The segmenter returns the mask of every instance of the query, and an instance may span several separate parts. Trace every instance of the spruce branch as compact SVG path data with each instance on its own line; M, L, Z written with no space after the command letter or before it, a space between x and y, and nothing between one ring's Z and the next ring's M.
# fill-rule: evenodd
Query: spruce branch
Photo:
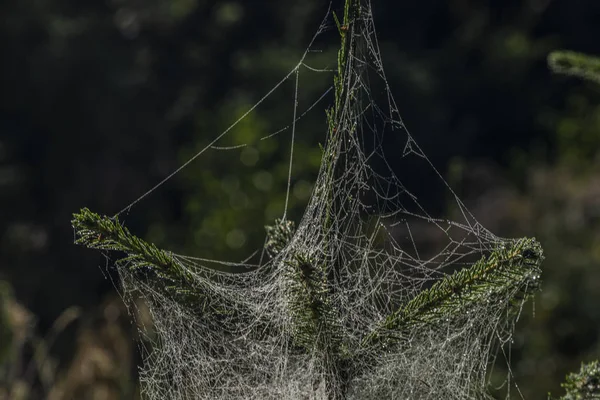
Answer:
M122 252L126 255L118 260L117 264L126 268L130 271L139 275L143 275L143 279L154 283L153 288L175 297L180 302L189 306L193 309L202 311L202 313L213 313L219 315L225 315L230 314L233 308L232 299L225 298L212 288L211 282L207 278L203 278L198 274L194 274L179 262L175 258L170 252L162 250L132 234L126 227L121 224L117 217L101 216L84 207L79 213L73 214L72 224L76 237L75 243L94 249Z
M339 354L339 349L343 336L337 320L336 313L331 303L327 280L324 269L313 259L303 254L295 254L293 259L285 262L285 273L289 283L287 287L289 307L291 313L294 330L294 340L296 344L309 351L317 348L318 351L334 354Z
M324 342L331 344L330 335L339 329L331 329L335 323L334 312L330 304L326 277L324 268L315 260L301 252L292 252L292 257L281 262L282 272L285 277L288 305L291 316L294 333L294 343L305 350L310 350ZM293 222L277 219L274 225L265 227L267 232L266 250L272 258L278 256L289 244L295 231ZM341 338L341 334L337 331L336 338Z
M291 319L294 343L306 353L316 355L320 360L329 400L344 399L345 388L349 381L351 361L351 355L347 346L344 342L344 333L343 328L338 318L337 309L333 306L331 298L332 294L328 283L325 264L303 253L293 253L292 260L284 262L284 273L287 279L288 308Z
M292 320L295 344L306 350L311 350L318 346L320 351L326 350L341 340L342 335L336 322L335 313L330 303L327 279L323 265L302 252L292 252L290 257L280 262L282 274L285 278L288 305ZM267 236L266 247L267 251L272 257L276 257L288 246L294 233L294 222L278 219L273 226L266 226Z
M159 249L153 244L147 242L130 233L130 231L120 223L117 217L101 216L84 207L80 212L73 215L72 225L76 234L75 243L94 249L126 252L128 261L132 262L129 268L133 270L147 267L153 270L164 279L188 281L192 278L181 267L168 252Z
M471 267L460 270L438 281L430 288L421 292L404 306L388 316L369 334L363 340L363 347L367 347L387 341L396 341L402 338L415 326L434 326L441 321L454 319L465 311L487 301L509 301L508 307L519 299L525 299L539 289L540 264L543 260L543 253L540 245L535 239L523 238L499 247L488 256L481 259Z
M275 224L270 226L265 226L267 237L265 248L270 257L275 257L284 250L291 240L295 232L295 225L293 221L278 219L276 219Z
M349 368L350 362L348 349L343 340L344 336L337 312L332 303L332 289L329 277L336 266L326 257L322 259L315 258L303 251L296 252L292 249L289 256L280 264L283 275L294 340L295 344L307 352L317 355L320 358L328 399L345 399L345 389L350 376ZM355 27L352 23L357 19L360 9L360 0L345 0L343 19L341 23L335 12L333 16L340 35L340 48L338 52L337 72L334 78L335 97L333 106L327 110L328 134L328 143L322 162L327 180L332 180L340 152L340 146L344 139L342 121L344 112L355 105L349 89L349 84L353 71L352 60L350 55L356 45L353 35ZM279 220L274 227L268 230L269 235L267 251L277 254L290 242L289 229ZM327 203L321 230L328 233L334 220L333 210L334 202L334 190L328 190L324 195ZM330 245L328 237L323 237L322 252L328 254Z
M587 364L582 364L580 371L577 373L571 373L567 375L566 382L561 384L567 393L559 399L562 400L577 400L600 399L600 361L594 361Z
M553 72L568 75L575 76L600 83L600 57L596 57L581 53L570 51L562 50L551 52L548 57L548 63L549 67Z

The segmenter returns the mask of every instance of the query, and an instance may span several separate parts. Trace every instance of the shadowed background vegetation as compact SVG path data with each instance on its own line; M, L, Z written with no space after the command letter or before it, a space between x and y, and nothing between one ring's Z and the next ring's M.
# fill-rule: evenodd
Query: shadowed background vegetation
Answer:
M258 100L297 63L325 13L329 3L314 1L260 2L183 0L138 2L131 0L41 2L9 0L0 4L0 256L0 398L136 398L137 335L113 287L112 274L101 255L72 245L71 214L84 206L108 215L119 211L213 139ZM600 55L600 4L596 1L539 0L509 1L373 1L385 69L406 124L428 156L449 181L482 224L498 235L509 237L536 236L545 248L543 290L523 315L512 349L513 377L526 399L544 398L548 390L557 395L565 374L579 367L580 362L600 357L600 136L600 85L550 74L545 63L548 52L560 47ZM240 259L262 243L265 226L281 215L285 198L290 131L275 139L237 150L208 152L138 205L125 219L129 228L153 243L179 252L211 258ZM298 126L290 217L299 218L318 166L325 129L324 102ZM254 114L246 118L221 145L252 142L290 123L294 90L291 80ZM301 110L309 106L331 83L331 73L301 74L299 100ZM335 67L336 33L332 26L318 46L324 50L313 58L319 67ZM423 203L444 211L446 201L433 193ZM140 304L139 321L148 318Z

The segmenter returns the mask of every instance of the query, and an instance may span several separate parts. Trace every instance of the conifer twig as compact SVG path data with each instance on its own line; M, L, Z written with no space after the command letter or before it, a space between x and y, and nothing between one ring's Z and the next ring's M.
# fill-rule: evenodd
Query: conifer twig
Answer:
M566 382L561 384L567 393L559 399L562 400L577 400L600 399L600 361L594 361L587 364L582 364L580 371L577 373L571 373L567 375Z
M114 217L101 216L84 207L80 212L73 215L72 225L76 235L75 243L94 249L123 252L126 256L118 260L117 264L124 266L129 270L138 274L143 273L146 280L155 281L153 287L158 290L174 296L181 302L205 313L210 311L220 315L229 314L234 307L231 299L224 297L212 288L211 281L197 273L193 273L176 260L170 252L158 248L153 244L145 241L134 235Z
M535 239L524 238L505 245L501 245L488 256L481 259L471 267L457 271L435 283L431 288L422 291L404 306L388 316L363 340L363 346L368 347L386 341L398 341L414 326L433 326L445 319L451 320L461 315L461 311L470 309L487 301L499 301L503 300L514 301L517 297L526 298L539 288L540 265L543 260L542 248ZM514 296L520 291L520 296Z

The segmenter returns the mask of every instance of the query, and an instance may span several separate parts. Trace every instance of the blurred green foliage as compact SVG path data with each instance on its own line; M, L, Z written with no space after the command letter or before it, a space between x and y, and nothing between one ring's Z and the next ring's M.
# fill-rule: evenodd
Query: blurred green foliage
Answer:
M5 282L0 281L0 374L4 375L6 367L11 361L11 351L13 343L13 337L14 335L12 325L9 320L8 311L8 306L9 296L11 296L10 289Z
M581 78L600 83L600 58L591 55L568 51L554 51L548 55L548 62L551 69L557 73L581 77Z

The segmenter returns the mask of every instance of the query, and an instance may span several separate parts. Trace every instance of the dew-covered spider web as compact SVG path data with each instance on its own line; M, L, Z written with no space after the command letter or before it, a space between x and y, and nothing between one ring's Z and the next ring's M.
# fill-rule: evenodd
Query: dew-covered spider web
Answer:
M298 75L307 68L337 77L334 86L327 93L336 95L329 110L320 169L301 220L290 221L285 213L267 229L264 248L244 262L220 262L244 270L235 274L220 271L218 262L168 253L186 285L169 291L144 278L144 270L129 268L135 259L117 263L125 297L141 295L149 305L156 341L147 353L141 374L142 396L149 399L455 399L489 398L491 367L496 356L504 357L505 344L509 342L523 302L537 287L541 252L535 241L501 239L481 226L444 180L404 126L385 74L370 5L364 3L336 24L329 14L314 37L338 31L342 41L337 70L308 66L306 57L313 49L314 41L294 69L250 111L257 107L284 83L292 83L298 94ZM426 209L431 195L443 197L455 211L451 220ZM293 118L285 137L292 145L302 138L297 122L309 110L300 110L293 102ZM227 129L195 156L218 149ZM293 160L300 155L291 153L288 173L293 179Z

